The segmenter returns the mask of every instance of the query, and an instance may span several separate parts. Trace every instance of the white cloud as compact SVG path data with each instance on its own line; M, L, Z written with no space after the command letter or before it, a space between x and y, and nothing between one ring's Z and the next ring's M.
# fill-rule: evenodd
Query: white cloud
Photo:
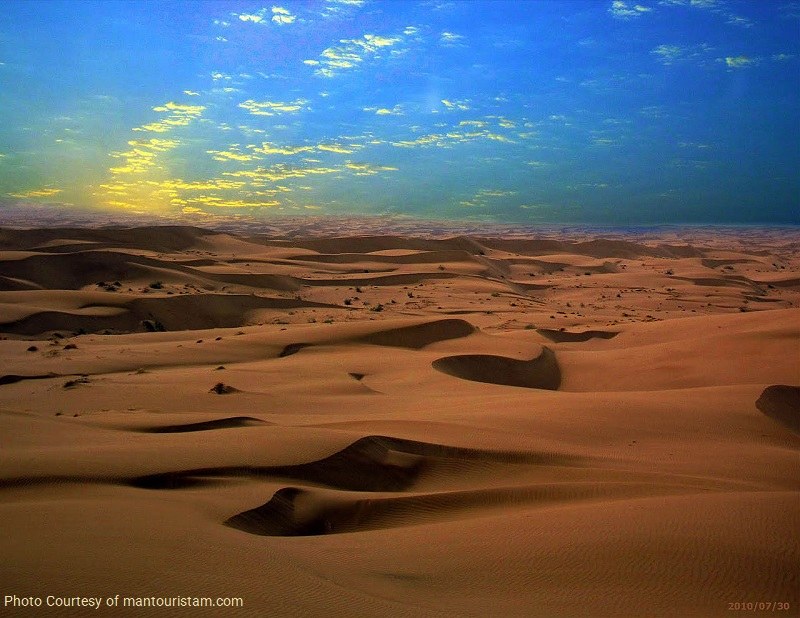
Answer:
M629 19L642 16L645 13L650 12L654 9L638 4L631 5L621 0L614 0L609 10L613 17L620 19Z
M288 10L282 7L274 6L272 8L273 17L272 15L272 21L277 24L282 25L291 24L296 20L296 16L294 15Z
M269 101L259 102L250 99L238 104L238 107L245 109L252 115L269 116L273 116L285 113L295 113L301 110L309 101L305 99L298 99L294 101L286 102Z
M258 24L266 24L270 21L276 24L281 25L291 24L296 21L296 16L291 13L288 9L278 6L273 6L269 11L265 7L253 13L233 13L232 16L237 16L240 21Z
M339 45L327 48L321 52L319 59L309 59L302 61L307 65L317 67L314 74L321 77L333 77L342 71L355 68L366 59L372 59L379 58L383 49L393 46L402 41L400 36L388 37L372 34L366 34L358 39L342 39Z
M264 21L266 13L266 9L262 9L256 13L248 14L246 13L238 14L238 17L241 21L246 22L261 23Z
M440 35L440 41L443 45L448 46L455 46L460 45L465 36L454 33L447 31L443 31Z

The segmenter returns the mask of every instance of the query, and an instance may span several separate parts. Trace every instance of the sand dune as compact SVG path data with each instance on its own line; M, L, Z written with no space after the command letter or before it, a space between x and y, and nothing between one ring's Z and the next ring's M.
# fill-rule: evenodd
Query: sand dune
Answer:
M557 233L466 236L432 226L427 235L409 238L351 222L368 235L345 237L318 221L273 226L273 235L236 235L186 227L0 230L0 517L4 530L0 576L6 595L234 596L245 603L225 616L729 616L731 602L788 602L790 610L747 613L792 615L800 602L800 353L800 239L795 231L682 229ZM102 609L91 615L162 615L166 609ZM4 608L9 615L34 615L29 608ZM52 615L89 615L76 608ZM169 615L196 615L176 607Z

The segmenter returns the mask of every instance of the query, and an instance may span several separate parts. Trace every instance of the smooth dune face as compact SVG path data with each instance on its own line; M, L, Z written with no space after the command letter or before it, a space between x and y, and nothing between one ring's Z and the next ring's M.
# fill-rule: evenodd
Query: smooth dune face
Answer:
M534 238L357 236L292 238L240 236L186 228L0 230L0 499L2 596L240 597L244 607L225 610L224 616L730 616L736 603L789 604L756 614L795 615L800 601L800 238L794 232L691 230ZM197 608L35 609L7 606L7 615L197 615Z

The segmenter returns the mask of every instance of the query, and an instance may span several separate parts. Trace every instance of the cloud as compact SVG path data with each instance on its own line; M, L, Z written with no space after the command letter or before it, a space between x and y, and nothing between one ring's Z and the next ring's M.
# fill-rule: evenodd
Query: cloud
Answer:
M402 41L402 37L398 36L388 37L372 34L365 34L362 38L352 39L342 39L338 45L327 48L320 53L319 59L303 60L306 65L318 67L314 72L316 76L330 78L345 70L356 68L366 59L377 59L381 57L381 51L385 48L391 47Z
M772 56L772 60L775 61L779 62L791 60L797 56L795 54L779 53L780 54L775 54Z
M638 4L632 6L621 0L614 0L611 4L609 11L613 17L620 19L628 19L640 17L644 14L652 11L654 9Z
M490 132L489 130L483 129L482 130L465 132L459 131L452 131L445 133L437 133L424 135L412 140L401 140L390 142L392 146L403 148L431 147L444 148L451 148L459 144L463 144L472 142L483 139L493 141L512 144L517 143L505 136ZM469 122L478 122L476 121L466 121Z
M347 147L341 145L336 143L331 144L320 144L316 146L316 150L330 152L340 154L350 154L354 152L352 145Z
M370 112L376 115L384 116L391 115L403 115L404 113L401 105L398 104L391 108L381 107L365 107L361 109L366 112Z
M280 146L264 141L260 147L249 146L254 152L267 155L273 155L277 154L284 155L294 155L315 150L313 146Z
M451 100L447 99L442 99L441 102L448 110L457 111L466 111L470 109L468 101Z
M262 116L273 116L285 113L295 113L301 110L309 101L305 99L299 99L289 102L275 102L271 101L259 102L250 99L238 104L238 107L245 109L251 114Z
M726 2L719 0L661 0L660 4L670 7L677 6L706 11L710 13L716 14L725 19L726 23L740 27L749 28L753 26L753 21L747 18L737 15L730 10Z
M440 35L440 43L445 46L459 46L463 44L462 41L465 36L454 33L447 31L443 31Z
M266 9L262 9L256 13L250 14L243 13L238 15L239 20L244 22L261 23L264 21L266 14Z
M173 102L169 102L163 105L154 107L153 111L164 113L168 112L170 115L159 121L134 128L133 131L140 131L162 133L170 131L173 127L180 126L185 126L191 123L192 120L201 116L206 107L201 105L186 105Z
M8 193L9 196L24 199L47 197L51 197L60 193L64 190L61 189L53 188L41 188L43 189L38 189L15 193Z
M186 206L181 209L181 213L188 214L194 214L207 215L209 214L199 208L187 206Z
M228 199L215 196L204 196L195 197L191 199L190 203L195 204L200 204L217 208L270 208L282 205L278 200L245 201L240 199ZM192 212L196 212L200 209L198 209ZM192 206L187 207L192 209Z
M273 15L271 19L274 23L281 25L291 24L296 20L296 16L294 15L288 10L284 8L276 6L273 6L271 10L272 10Z
M742 55L741 56L729 57L725 57L724 60L727 67L731 69L735 69L746 68L756 64L756 60Z
M326 167L322 166L314 167L289 166L284 164L277 164L268 168L260 167L254 170L242 170L231 172L223 172L223 175L238 178L247 178L255 186L259 186L258 183L283 181L288 179L299 178L315 175L320 175L336 173L342 170L338 167Z
M182 92L188 96L200 96L200 93L195 91L187 90L185 90Z
M109 172L114 175L141 174L156 166L158 154L172 150L180 144L180 140L153 138L149 140L131 140L126 143L132 148L127 151L109 153L111 157L122 160L122 164L115 167L109 168Z
M703 42L702 44L690 46L683 46L667 44L663 44L656 47L651 52L655 59L666 66L691 61L699 64L704 65L712 61L710 54L712 48Z
M235 161L244 162L260 160L262 158L257 155L243 152L237 149L236 145L232 145L229 150L222 151L218 150L207 150L206 153L211 154L213 159L217 161Z
M662 44L651 50L651 53L656 56L658 60L664 64L671 64L676 60L682 57L685 51L679 46Z
M347 162L344 167L354 171L356 176L371 176L383 171L398 171L398 167L373 165L368 163L361 163Z
M498 198L509 197L516 195L518 191L491 189L481 189L470 198L459 202L460 206L471 207L478 207L480 208L488 206L490 202L494 201Z

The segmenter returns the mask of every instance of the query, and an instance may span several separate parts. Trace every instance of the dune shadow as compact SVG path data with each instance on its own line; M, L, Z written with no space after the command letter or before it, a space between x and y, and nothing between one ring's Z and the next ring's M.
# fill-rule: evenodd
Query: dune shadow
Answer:
M756 407L767 416L796 433L800 434L800 387L785 385L771 385L764 390L756 402Z
M555 343L576 342L584 342L594 338L605 339L612 339L620 333L613 331L590 330L581 332L573 332L550 329L536 329L538 333Z
M537 358L525 361L502 356L490 355L461 355L444 357L436 360L432 363L433 368L441 372L461 379L490 384L549 390L557 390L561 383L561 374L554 351L544 346L541 353Z
M579 458L558 453L540 452L493 451L458 447L383 436L366 436L328 457L308 463L280 466L242 466L214 467L165 472L126 479L124 483L134 487L150 489L179 489L196 486L201 478L240 477L268 479L284 478L347 491L387 492L402 491L412 486L423 473L450 460L537 465L566 465L574 463Z
M414 349L420 349L426 346L437 342L466 337L476 332L477 328L463 319L448 318L414 325L390 329L369 334L358 339L359 342L391 347L400 347Z

